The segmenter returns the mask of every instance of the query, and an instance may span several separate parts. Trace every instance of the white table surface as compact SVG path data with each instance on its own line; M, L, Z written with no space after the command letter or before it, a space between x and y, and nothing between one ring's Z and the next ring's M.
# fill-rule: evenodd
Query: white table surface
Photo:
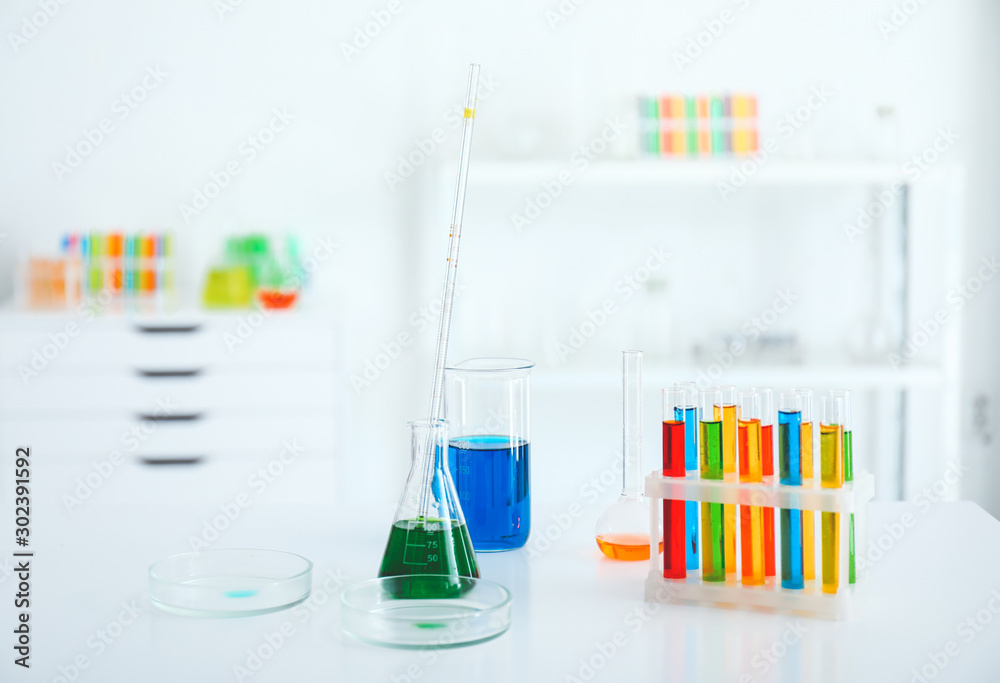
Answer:
M871 506L870 539L875 540L908 513L914 522L872 567L866 602L853 622L832 622L696 607L651 605L641 601L647 562L623 563L604 559L595 546L592 526L609 498L583 505L583 512L546 552L531 560L525 550L480 556L483 576L508 586L514 595L513 626L494 641L465 648L428 652L387 649L356 642L339 629L339 595L333 594L306 619L292 610L239 619L195 619L165 614L148 605L145 570L151 561L186 550L188 538L214 510L201 502L164 505L125 499L114 491L137 490L157 476L168 487L171 475L138 466L124 470L71 515L51 497L35 511L33 523L33 668L27 672L13 665L9 642L0 669L1 681L69 681L76 658L88 664L74 679L81 682L156 681L584 681L912 681L914 671L952 643L946 667L933 681L1000 681L1000 612L1000 567L1000 523L972 503L939 503L924 509L909 503L876 503ZM290 550L310 557L315 563L314 599L329 571L353 581L374 577L383 550L391 512L358 499L339 507L343 488L331 486L328 504L294 502L295 495L261 497L214 544L220 547L264 547ZM293 632L254 675L240 679L233 672L281 626ZM2 576L0 626L11 641L15 580ZM323 463L303 462L294 476L319 488L331 474ZM575 501L546 505L536 495L534 513L536 532ZM107 628L133 600L141 615L123 629ZM986 623L979 632L960 632L960 623L979 614ZM40 467L34 477L40 489L63 474ZM600 650L619 633L617 653L605 659ZM761 654L771 650L782 654L771 665ZM581 667L587 659L600 666L591 674ZM297 490L291 481L283 483L286 494ZM12 544L2 558L9 563Z

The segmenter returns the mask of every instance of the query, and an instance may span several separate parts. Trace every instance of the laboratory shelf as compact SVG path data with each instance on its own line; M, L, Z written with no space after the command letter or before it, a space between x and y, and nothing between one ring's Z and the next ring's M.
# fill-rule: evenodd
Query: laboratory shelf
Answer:
M574 185L599 186L678 185L713 185L720 181L729 182L735 170L749 164L742 172L750 177L748 183L754 185L781 185L816 186L870 184L877 185L906 184L909 180L904 176L902 164L860 161L800 161L769 159L760 165L750 157L743 158L674 160L646 159L594 162L581 171L565 160L535 161L480 161L470 169L469 183L483 185L512 185L541 183L553 179L563 170L573 173ZM453 176L455 169L442 169Z
M720 381L743 386L761 385L777 387L788 386L814 386L818 387L849 386L856 390L871 389L905 389L942 387L948 378L943 368L935 366L912 366L895 369L887 365L805 365L756 365L730 368L720 377L712 378L711 382ZM533 378L534 389L605 389L618 386L621 379L609 373L571 368L555 369L540 367ZM644 371L644 380L651 386L671 386L677 381L697 379L705 374L704 366L688 365L663 365L648 364Z

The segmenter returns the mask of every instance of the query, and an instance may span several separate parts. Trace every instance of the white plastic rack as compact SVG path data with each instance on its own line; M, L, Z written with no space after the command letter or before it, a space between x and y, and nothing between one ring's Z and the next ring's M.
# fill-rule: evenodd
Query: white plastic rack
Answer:
M818 480L802 486L779 485L776 477L765 477L764 483L752 484L737 482L734 477L722 481L700 479L695 471L685 478L668 477L657 471L645 478L645 494L650 501L651 545L650 571L645 586L645 599L649 602L678 603L769 611L832 619L846 619L852 615L866 578L865 564L860 559L867 542L867 507L874 494L874 476L865 471L857 474L855 480L838 489L820 487ZM774 523L775 576L766 577L764 586L744 585L741 580L740 551L740 528L736 535L736 572L727 573L725 582L702 581L700 569L687 571L686 580L664 578L663 559L658 547L665 499L775 508ZM822 589L822 543L820 529L820 515L814 515L814 553L815 579L805 581L802 589L782 588L780 513L781 508L795 510L840 513L839 585L836 593L824 593ZM856 583L849 583L849 540L852 515L854 523ZM701 535L699 526L699 568L702 560L700 553Z

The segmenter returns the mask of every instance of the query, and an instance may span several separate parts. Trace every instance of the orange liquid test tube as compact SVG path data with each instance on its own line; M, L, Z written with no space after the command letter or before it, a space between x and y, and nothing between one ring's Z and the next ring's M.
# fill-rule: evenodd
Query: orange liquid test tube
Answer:
M822 412L820 428L820 468L821 488L842 488L844 481L843 461L844 399L838 395L822 398ZM840 513L821 512L822 571L822 592L832 594L839 590L840 544Z
M736 475L736 458L737 422L736 387L727 385L718 387L722 395L722 404L716 407L715 417L722 420L722 442L723 472L724 478ZM736 523L737 505L727 504L724 508L724 553L725 569L727 574L735 574L737 570L736 538L737 532Z
M740 468L739 475L741 483L762 483L760 395L756 391L742 392L739 398L738 441ZM763 507L740 505L740 510L742 562L742 584L747 585L763 585L765 581L764 548Z

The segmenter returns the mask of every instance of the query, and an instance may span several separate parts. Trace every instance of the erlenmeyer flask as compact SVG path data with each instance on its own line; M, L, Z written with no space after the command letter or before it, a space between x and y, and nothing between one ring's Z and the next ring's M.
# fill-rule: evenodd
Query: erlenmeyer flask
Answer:
M410 422L411 436L411 468L396 511L379 572L379 577L422 575L440 575L440 581L393 582L389 589L396 598L442 598L458 596L471 586L462 577L479 578L479 571L476 556L446 461L447 435L447 422L443 420L420 420Z

